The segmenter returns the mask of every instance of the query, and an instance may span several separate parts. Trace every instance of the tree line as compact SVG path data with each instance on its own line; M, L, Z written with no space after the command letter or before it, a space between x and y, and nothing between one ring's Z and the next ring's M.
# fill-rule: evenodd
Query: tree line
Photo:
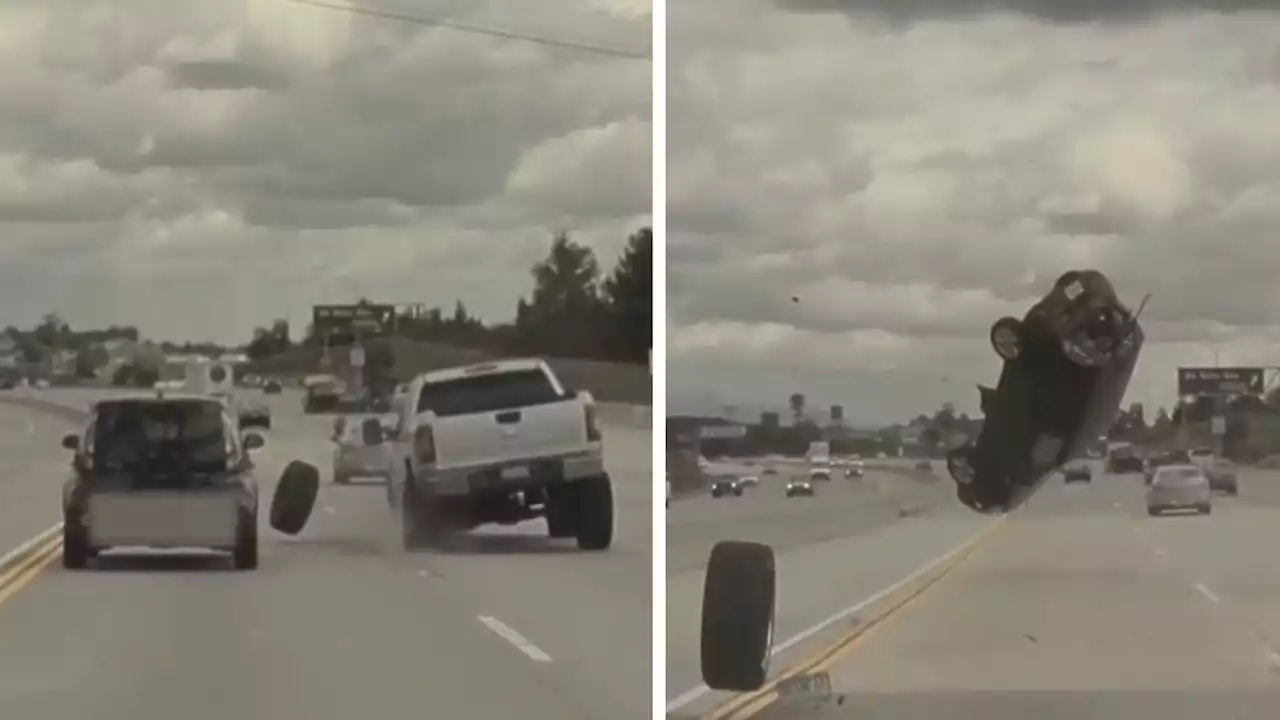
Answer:
M460 300L450 309L435 307L418 312L405 310L395 319L393 336L491 352L498 355L545 355L636 364L647 364L652 341L653 264L651 228L643 228L631 235L618 262L606 275L592 249L573 240L567 232L554 234L547 257L529 270L534 285L530 293L517 301L512 321L490 323L472 314ZM296 345L319 345L325 342L310 323L296 343L291 339L288 321L280 320L256 329L245 349L251 360L260 360L289 351ZM352 336L332 335L326 339L330 346L342 346L355 342ZM362 297L359 304L376 304Z

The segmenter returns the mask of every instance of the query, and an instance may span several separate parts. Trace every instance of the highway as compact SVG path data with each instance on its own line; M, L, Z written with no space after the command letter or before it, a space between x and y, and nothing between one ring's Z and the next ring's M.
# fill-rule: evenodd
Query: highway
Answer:
M331 418L301 415L299 399L290 393L271 400L275 425L257 459L264 498L269 498L283 464L298 457L318 465L326 481L313 520L297 539L269 530L265 500L262 516L262 567L253 573L238 573L196 558L171 556L109 561L100 571L64 572L53 553L40 571L0 580L0 716L35 720L89 717L105 720L159 720L239 717L276 719L445 717L468 718L647 718L651 716L651 466L650 430L605 427L606 459L616 483L617 534L612 551L595 555L547 541L541 521L508 528L482 528L443 551L406 553L400 549L380 485L340 487L329 484ZM58 497L69 459L58 443L68 424L42 412L0 404L0 541L11 548L58 520ZM48 390L43 396L62 399L78 391Z
M851 517L848 537L780 550L778 644L772 676L790 669L828 673L837 697L822 704L806 698L760 694L686 693L684 704L668 708L670 717L805 719L891 717L896 719L1019 720L1030 717L1143 720L1215 717L1273 718L1280 707L1280 535L1280 472L1246 470L1241 473L1241 497L1218 499L1212 516L1147 518L1140 475L1097 476L1092 485L1065 485L1055 478L1023 510L1002 521L981 517L948 501L921 516L867 524L859 513ZM668 618L678 618L683 644L668 637L673 658L667 695L675 700L684 688L696 688L699 571L687 571L670 579ZM948 554L977 537L970 554ZM751 539L750 529L742 527L725 535ZM807 630L813 635L791 644L790 639Z

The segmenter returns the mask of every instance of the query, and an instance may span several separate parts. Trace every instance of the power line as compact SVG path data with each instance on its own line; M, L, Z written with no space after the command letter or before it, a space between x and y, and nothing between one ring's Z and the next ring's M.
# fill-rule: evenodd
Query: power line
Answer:
M569 49L617 58L651 60L650 54L623 50L604 46L566 40L562 40L438 19L427 18L388 11L340 5L316 0L285 0L292 3L368 17L405 22L431 27L444 28L466 33L483 35L498 38L528 42L545 46Z

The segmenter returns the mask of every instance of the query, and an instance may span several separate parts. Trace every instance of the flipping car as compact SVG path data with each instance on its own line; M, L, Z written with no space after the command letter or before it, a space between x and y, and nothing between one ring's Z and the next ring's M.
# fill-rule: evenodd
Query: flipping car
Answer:
M74 452L73 475L63 487L63 566L80 570L104 550L123 547L178 548L205 548L229 553L237 570L258 567L258 518L259 494L250 453L265 444L262 435L241 432L223 397L157 393L153 395L126 397L97 402L83 433L64 436L62 446ZM305 463L290 464L276 489L271 512L273 526L293 534L300 531L310 514L318 488L318 475Z
M371 418L361 423L366 445L389 442L391 463L388 499L400 512L405 549L436 544L452 531L465 531L490 523L509 525L544 516L551 538L575 538L580 549L597 551L610 548L614 533L613 485L603 462L603 443L595 402L589 393L566 388L545 362L535 359L508 359L428 372L413 379L399 408L395 436L389 436L378 419Z
M1194 464L1162 466L1156 470L1152 483L1148 490L1146 502L1149 516L1158 516L1171 511L1193 510L1199 514L1209 514L1212 510L1212 492L1209 481L1200 468Z
M713 498L730 497L741 497L744 491L742 485L737 479L731 478L718 478L711 483L710 493Z
M1007 512L1036 490L1054 468L1084 454L1090 442L1106 430L1113 421L1133 373L1144 339L1137 315L1120 302L1108 278L1095 270L1075 270L1062 274L1045 297L1035 304L1021 321L1008 316L995 322L989 340L1004 364L997 388L979 387L984 423L977 440L948 452L947 467L962 503L979 512Z

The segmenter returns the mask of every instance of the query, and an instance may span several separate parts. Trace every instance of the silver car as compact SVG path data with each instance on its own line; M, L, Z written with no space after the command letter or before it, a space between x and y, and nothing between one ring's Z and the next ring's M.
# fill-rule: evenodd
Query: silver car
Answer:
M368 445L364 443L361 430L361 418L350 419L340 416L335 422L333 440L336 445L333 456L332 478L336 484L349 484L353 478L388 478L390 473L389 444ZM382 424L386 428L390 421L384 417Z
M1157 516L1169 511L1182 510L1193 510L1201 514L1208 514L1212 511L1213 498L1210 482L1200 467L1194 464L1163 465L1156 468L1153 479L1147 493L1147 507L1149 516Z

